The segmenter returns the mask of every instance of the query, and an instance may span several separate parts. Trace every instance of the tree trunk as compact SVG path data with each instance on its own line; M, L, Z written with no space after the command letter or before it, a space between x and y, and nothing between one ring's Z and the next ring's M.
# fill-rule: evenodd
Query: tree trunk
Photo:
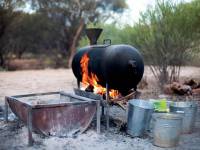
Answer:
M163 66L162 69L162 70L159 75L159 82L160 84L159 85L161 90L163 90L165 84L168 83L169 79L168 70L167 72L167 67Z
M71 68L72 61L76 51L76 45L78 41L78 37L79 38L84 26L84 22L83 19L81 19L80 24L77 30L76 29L76 33L72 41L72 43L69 50L70 50L70 53L68 63L68 68Z
M4 67L4 59L2 54L0 54L0 67Z

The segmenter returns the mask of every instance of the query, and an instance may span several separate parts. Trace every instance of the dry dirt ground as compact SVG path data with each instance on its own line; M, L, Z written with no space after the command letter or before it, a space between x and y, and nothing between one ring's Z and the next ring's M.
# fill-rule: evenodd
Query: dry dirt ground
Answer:
M102 132L99 136L95 131L94 126L91 126L88 131L81 135L75 138L42 137L42 135L34 134L35 143L33 147L27 147L27 129L22 123L18 123L18 121L11 116L10 117L11 121L9 123L5 123L2 118L3 114L0 108L0 150L15 149L23 150L30 149L44 149L52 150L56 149L58 150L62 149L69 150L91 150L95 149L100 150L109 150L113 149L122 150L127 150L131 149L136 150L160 150L164 148L155 147L152 143L152 138L148 137L142 138L132 138L124 132L118 131L120 130L113 125L108 133L102 126ZM44 70L17 71L13 72L0 72L0 106L4 105L4 97L7 96L23 94L44 92L57 91L65 91L72 92L74 87L76 87L76 80L72 73L72 71L67 69L59 69L55 70L49 69ZM180 142L178 147L170 149L187 150L200 150L200 126L196 126L195 133L187 135L182 135ZM200 78L200 68L192 67L184 67L181 73L182 78ZM142 91L142 95L146 93L155 91L157 88L153 76L148 68L145 68L145 72L144 77L146 77L149 84L149 88ZM111 107L111 115L118 115L125 116L126 112L115 106Z

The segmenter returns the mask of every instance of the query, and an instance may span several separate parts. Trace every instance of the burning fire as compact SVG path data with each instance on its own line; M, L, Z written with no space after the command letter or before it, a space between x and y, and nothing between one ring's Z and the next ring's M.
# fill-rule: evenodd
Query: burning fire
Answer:
M85 89L89 86L92 86L93 87L93 91L94 93L102 95L106 93L106 88L101 86L101 85L98 84L99 79L98 78L95 74L91 72L90 74L88 71L89 58L87 53L85 53L82 57L80 62L82 71L82 84ZM112 98L117 98L119 96L119 92L117 90L113 90L113 89L109 91L109 96Z

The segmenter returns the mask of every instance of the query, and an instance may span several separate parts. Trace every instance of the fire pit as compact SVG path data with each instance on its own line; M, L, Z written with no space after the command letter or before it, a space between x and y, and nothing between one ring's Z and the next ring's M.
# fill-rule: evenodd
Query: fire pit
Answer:
M87 92L92 92L96 94L102 95L108 102L110 98L114 100L119 99L132 93L132 92L136 92L138 84L142 78L144 71L144 65L142 57L139 51L135 48L130 45L121 44L119 45L111 45L111 40L109 39L104 40L103 45L97 45L97 41L103 29L97 28L90 28L86 30L86 34L90 41L90 46L87 46L80 49L75 55L72 62L72 70L74 74L77 79L77 83L78 87Z
M130 45L121 44L119 45L111 45L111 40L106 40L110 42L108 43L105 39L103 45L97 45L97 40L101 33L102 29L96 28L91 28L86 30L86 33L90 41L91 45L81 48L75 55L72 62L72 70L76 78L78 83L78 87L80 87L80 82L82 83L82 87L87 91L102 95L106 95L106 90L108 90L109 97L114 98L118 98L119 95L124 96L130 94L130 91L137 89L137 85L142 78L144 70L144 65L142 57L139 51L135 48Z
M5 118L8 122L8 105L14 114L27 125L28 129L29 141L29 145L33 145L32 131L36 131L45 135L64 136L70 136L75 134L84 132L90 124L97 110L97 115L99 114L98 108L99 102L91 99L75 95L62 92L52 92L48 93L41 93L22 95L13 96L5 98L5 107L6 105L5 114ZM97 123L98 131L100 125L99 116L97 116Z
M111 40L109 39L104 40L103 45L97 45L97 41L103 29L97 28L86 29L86 34L90 41L90 46L87 46L80 49L75 55L72 62L72 70L74 74L77 79L77 83L78 89L84 90L82 91L75 90L75 94L83 96L92 96L95 100L97 96L85 93L88 92L103 96L96 99L101 100L102 112L104 112L104 106L106 109L106 119L107 129L109 129L109 103L113 103L118 105L125 109L127 108L124 104L124 100L128 100L134 97L137 93L137 85L142 78L144 70L144 65L142 57L139 51L135 48L130 45L121 44L119 45L111 45Z

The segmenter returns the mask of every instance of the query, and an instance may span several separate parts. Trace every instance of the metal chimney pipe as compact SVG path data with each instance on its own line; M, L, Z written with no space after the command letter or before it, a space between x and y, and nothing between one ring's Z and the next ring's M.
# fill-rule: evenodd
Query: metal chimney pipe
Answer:
M98 28L87 28L85 31L88 38L90 42L90 45L96 45L97 43L97 41L100 35L103 30L104 29Z

